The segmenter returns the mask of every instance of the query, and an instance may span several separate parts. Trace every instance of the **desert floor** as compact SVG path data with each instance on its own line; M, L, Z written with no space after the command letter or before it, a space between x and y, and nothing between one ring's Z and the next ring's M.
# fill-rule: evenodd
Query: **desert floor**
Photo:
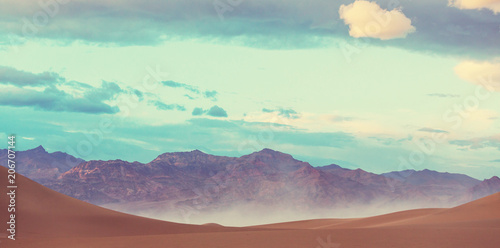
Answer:
M237 248L241 247L270 248L298 248L346 248L350 247L369 248L413 247L432 248L458 247L477 248L500 247L500 193L495 194L454 208L444 209L425 209L411 210L367 218L351 219L327 219L311 220L247 227L224 227L216 225L192 225L173 223L129 215L109 210L80 201L48 189L24 177L17 175L16 204L16 241L9 240L5 231L0 232L0 247L45 248L69 248L132 247L137 248L160 247L172 247ZM0 222L6 223L10 214L6 211L9 204L7 196L7 170L0 166L0 173L2 192L0 218Z

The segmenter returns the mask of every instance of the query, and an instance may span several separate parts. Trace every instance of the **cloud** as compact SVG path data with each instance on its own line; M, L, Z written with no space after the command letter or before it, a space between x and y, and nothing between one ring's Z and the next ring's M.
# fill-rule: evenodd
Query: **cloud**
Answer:
M186 111L186 109L184 106L177 104L165 104L164 102L157 100L152 100L148 102L148 103L154 106L159 110L171 110Z
M468 60L470 61L465 61L456 66L454 70L457 75L464 80L474 84L481 85L487 89L491 91L500 91L500 62L476 61Z
M300 116L295 110L291 109L277 108L279 109L270 109L264 108L261 110L265 113L278 113L278 117L279 116L289 119L298 119Z
M107 87L104 83L102 88L94 88L95 92L89 93L91 97L75 97L54 87L49 87L42 91L20 88L8 88L0 90L0 105L6 106L25 107L33 107L34 109L50 111L67 112L75 112L97 114L113 114L119 111L118 107L113 107L103 102L104 101L113 98L117 93L98 94L99 91L105 91Z
M425 132L438 133L450 133L447 131L438 129L428 128L422 128L417 131Z
M358 0L351 4L347 5L341 5L339 9L340 18L344 20L345 24L349 26L349 35L356 38L364 37L379 38L377 39L385 40L399 38L405 38L410 33L415 32L416 28L411 25L411 20L404 15L400 9L394 9L390 11L382 9L377 3L362 0Z
M88 84L74 81L68 81L57 73L51 72L34 73L18 70L14 68L0 66L0 84L4 84L0 92L0 105L6 106L25 107L32 107L39 110L65 112L75 112L99 114L111 114L119 112L119 108L111 106L105 101L115 100L119 94L128 93L132 91L125 92L118 84L111 82L103 81L100 87L95 87ZM36 86L43 89L36 90L25 87ZM139 93L134 91L134 95Z
M184 96L189 99L192 100L196 99L195 98L187 94L184 95Z
M215 105L209 109L207 113L207 115L214 117L228 117L228 116L225 110L222 108L216 105Z
M461 149L467 149L472 150L484 148L495 148L499 150L500 150L500 135L495 135L497 136L492 136L475 138L466 140L453 140L449 142L450 144L455 145L461 147Z
M336 1L310 0L306 4L301 0L263 0L247 1L224 14L224 21L221 22L212 0L199 0L185 1L179 0L161 1L155 0L151 1L73 0L61 5L55 18L51 18L48 25L36 26L32 17L39 12L44 13L37 1L26 1L6 0L0 2L0 44L16 46L16 40L48 39L65 44L77 41L100 45L125 46L138 45L158 45L166 41L195 40L202 42L237 45L267 49L290 49L341 46L345 42L351 44L358 41L349 36L348 28L338 16L339 7L353 2L345 0ZM411 50L432 52L484 59L500 53L500 46L498 46L500 20L493 12L465 11L449 7L447 1L425 0L411 1L377 0L377 3L385 9L403 8L406 16L415 21L418 31L412 34L412 39L397 39L387 40L369 39L370 45L400 47ZM28 27L36 28L35 34Z
M212 91L206 91L203 93L204 97L205 97L212 100L212 101L216 101L217 99L218 92L214 90Z
M43 72L38 74L17 70L11 67L0 66L0 84L12 85L20 87L29 86L46 86L58 84L64 81L65 79L56 73L52 72Z
M115 99L115 96L119 94L124 92L117 83L103 81L102 84L101 88L95 88L93 87L84 92L83 97L91 101L98 101L96 102Z
M360 41L350 37L348 28L338 14L340 6L353 2L345 0L338 1L310 0L306 4L301 0L263 0L247 1L224 14L224 21L221 22L212 0L200 0L184 1L178 0L162 1L156 0L144 2L137 1L87 0L73 0L61 6L55 18L51 18L48 25L37 26L32 19L35 13L44 12L37 1L0 0L0 44L16 46L16 40L47 39L65 44L77 41L83 41L90 44L108 46L159 45L166 41L196 40L202 42L236 45L269 49L294 49L341 46L345 43L354 44ZM418 31L412 34L410 39L398 39L386 40L370 39L367 45L400 47L406 49L418 51L429 51L441 54L449 54L480 59L489 58L500 53L500 46L498 46L500 20L493 12L465 11L449 7L447 1L425 0L413 1L376 0L385 9L402 8L406 16L415 21ZM35 26L36 33L32 33L27 26Z
M205 110L203 109L198 107L193 109L192 115L194 116L209 115L207 116L218 117L228 117L227 112L222 108L216 105L215 105L210 108L211 109Z
M213 101L216 101L217 99L218 92L214 90L210 91L210 90L203 91L202 93L198 87L187 84L177 82L173 81L162 81L161 83L165 86L173 88L182 88L187 90L195 94L200 95L204 97ZM192 100L194 99L193 97L187 94L183 95Z
M192 114L194 116L200 116L204 114L206 112L201 108L197 107L193 109Z
M355 118L350 116L344 116L336 115L329 118L330 121L335 122L347 122L355 120Z
M449 6L452 6L461 9L488 9L492 10L495 14L500 12L500 0L449 0Z
M135 97L136 95L139 101L145 100L144 99L144 93L142 91L129 87L129 92L135 95Z
M430 93L432 94L427 94L427 96L435 97L446 98L457 98L461 96L456 94L452 94L436 93Z
M197 89L198 88L187 84L175 82L176 81L162 81L161 83L166 86L168 87L177 88L183 88L194 93L198 94L201 92Z

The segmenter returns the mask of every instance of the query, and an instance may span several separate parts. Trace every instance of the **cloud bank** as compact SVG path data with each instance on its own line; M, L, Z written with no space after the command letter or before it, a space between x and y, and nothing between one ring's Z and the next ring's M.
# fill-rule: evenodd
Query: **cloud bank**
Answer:
M345 22L363 26L373 20L380 25L380 33L353 34L356 36L376 38L369 44L379 46L392 46L415 50L475 57L489 57L493 54L500 54L500 49L498 45L500 20L493 12L467 11L449 6L447 1L424 0L416 1L395 1L399 4L394 7L394 0L378 0L377 4L364 1L355 2L344 0L335 1L311 0L306 4L302 1L263 0L245 1L224 14L224 21L221 21L212 0L173 1L146 1L130 0L125 2L108 0L98 1L89 1L75 0L59 5L58 11L51 18L37 0L23 1L6 0L0 3L0 46L14 46L30 40L47 39L68 44L75 41L84 41L92 44L121 46L140 45L157 45L169 40L195 40L212 43L238 45L268 49L289 49L340 46L344 40L352 42L349 28ZM46 23L40 23L33 18L40 15L47 15L49 19ZM416 27L418 31L411 34L411 39L395 39L411 33ZM36 28L36 32L22 32L30 26ZM367 10L378 10L373 17ZM468 2L477 0L460 1L461 5ZM392 21L386 22L389 15ZM479 0L480 4L488 0ZM340 8L342 15L342 20L339 15Z
M3 85L0 92L0 105L6 106L23 107L33 107L33 108L47 111L70 112L75 112L97 114L113 114L119 111L119 107L108 105L107 101L114 100L118 95L126 92L116 83L103 81L100 87L95 87L81 82L69 81L55 72L32 73L15 69L10 67L0 66L0 85ZM33 89L28 87L37 87L42 89ZM140 94L134 91L133 94Z

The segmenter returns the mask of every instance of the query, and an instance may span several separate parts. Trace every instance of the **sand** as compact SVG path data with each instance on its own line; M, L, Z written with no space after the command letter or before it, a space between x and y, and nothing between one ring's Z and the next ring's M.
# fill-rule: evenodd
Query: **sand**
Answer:
M132 247L136 248L161 247L175 247L236 248L240 247L279 248L309 247L314 248L358 247L363 248L420 247L424 248L463 247L500 247L500 193L495 194L464 205L448 209L421 209L398 212L374 217L353 219L330 219L308 220L240 228L224 227L214 223L203 225L189 225L162 221L129 215L109 210L80 201L53 191L28 179L18 175L16 195L16 241L7 239L5 233L0 236L0 247L47 248L101 248ZM5 224L1 230L6 230L8 218L7 207L6 168L0 167L0 184L2 196L0 203L0 221Z

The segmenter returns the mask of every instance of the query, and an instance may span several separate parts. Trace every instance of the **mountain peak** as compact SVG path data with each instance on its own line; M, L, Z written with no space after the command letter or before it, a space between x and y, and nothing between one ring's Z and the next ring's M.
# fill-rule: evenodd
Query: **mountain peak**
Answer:
M272 158L277 159L275 158L290 160L294 160L292 156L292 155L277 151L267 148L265 148L261 150L242 157L250 156L249 157L259 158L258 157Z
M297 162L302 162L293 158L292 155L273 150L271 149L265 148L265 149L240 157L240 159L246 160L250 160L272 164L280 163L279 164L287 163L285 164L293 164Z
M496 181L500 182L500 178L498 176L494 176L489 179L484 180L486 181Z
M191 151L188 153L197 154L207 154L197 149L196 149Z
M29 151L37 152L41 152L45 153L46 152L45 148L41 145L38 146L38 147L28 150Z
M328 170L339 169L343 169L342 167L336 164L329 164L331 165L327 165L318 167L316 167L322 170Z
M257 153L281 153L281 152L273 150L268 148L265 148L260 151L256 152Z

